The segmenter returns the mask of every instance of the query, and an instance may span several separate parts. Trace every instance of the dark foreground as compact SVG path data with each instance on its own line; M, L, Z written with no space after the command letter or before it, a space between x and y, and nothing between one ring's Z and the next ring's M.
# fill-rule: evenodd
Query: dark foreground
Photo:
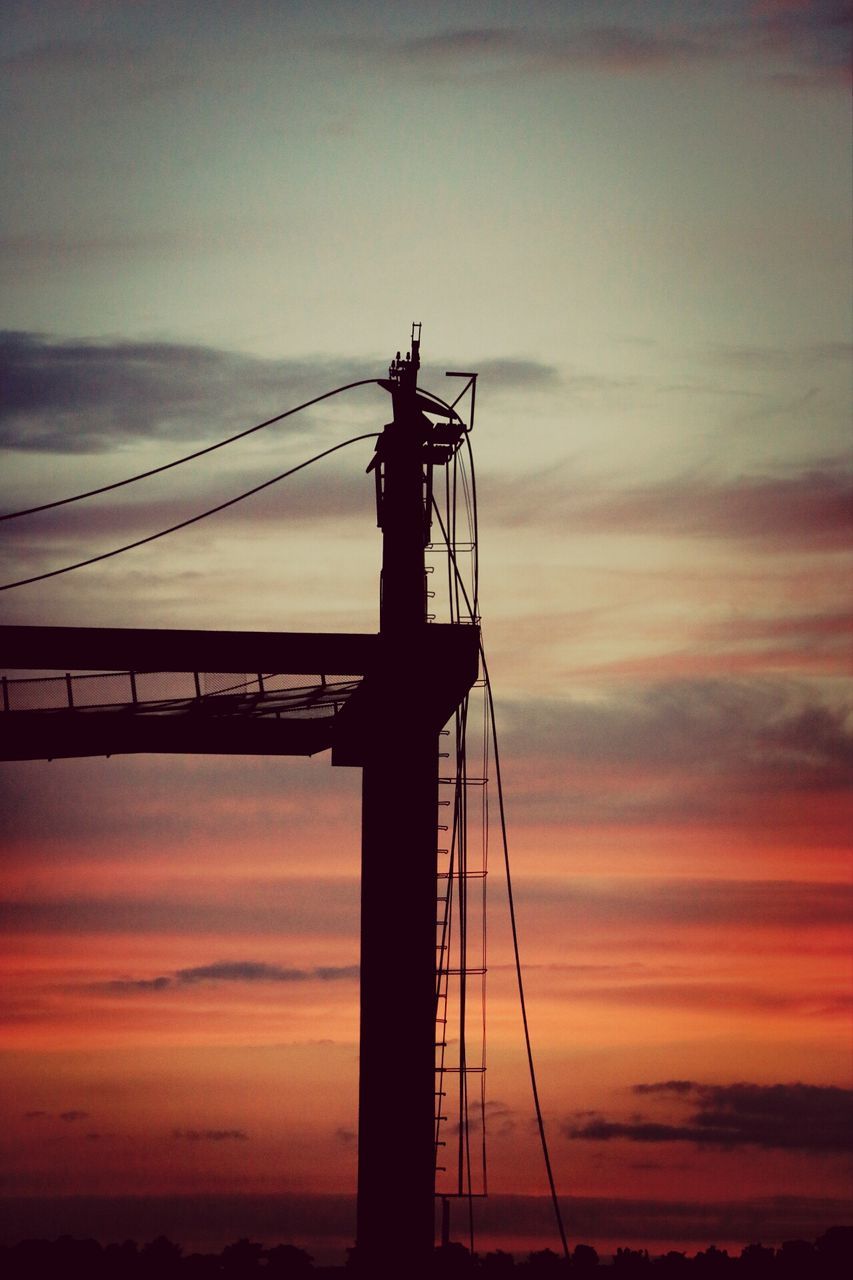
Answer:
M103 1246L96 1240L63 1236L55 1240L25 1240L14 1246L0 1248L0 1274L7 1280L77 1280L187 1280L220 1277L229 1280L265 1277L269 1280L295 1280L299 1277L335 1276L382 1280L386 1277L416 1280L417 1273L404 1257L390 1259L380 1270L360 1268L354 1249L345 1267L315 1266L309 1253L288 1243L268 1248L244 1238L227 1246L218 1254L183 1253L182 1247L162 1236L141 1246L132 1240ZM593 1247L577 1244L568 1260L546 1249L519 1260L502 1251L474 1255L457 1243L436 1251L429 1277L573 1277L577 1280L609 1272L619 1277L645 1276L652 1280L664 1280L669 1277L737 1277L776 1280L789 1278L845 1280L853 1274L853 1226L832 1227L814 1241L792 1240L776 1249L750 1243L736 1257L712 1246L691 1256L677 1252L651 1257L646 1250L620 1249L610 1263L602 1263Z

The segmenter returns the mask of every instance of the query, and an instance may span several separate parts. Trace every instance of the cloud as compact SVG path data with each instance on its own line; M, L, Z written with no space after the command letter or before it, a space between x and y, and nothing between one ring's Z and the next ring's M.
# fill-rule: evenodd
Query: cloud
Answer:
M249 1135L241 1129L207 1129L203 1130L193 1129L174 1129L171 1136L175 1139L195 1142L202 1141L219 1142L228 1141L247 1141Z
M321 877L255 882L232 901L181 899L167 893L139 898L118 893L113 897L86 896L0 900L0 924L13 933L47 930L67 935L127 933L144 935L173 930L184 936L196 933L221 937L278 936L286 935L298 937L319 932L355 940L358 935L358 878ZM162 976L175 985L175 973L142 978L144 984ZM348 977L355 968L343 967L341 977ZM129 980L129 986L121 989L134 990L135 980Z
M823 987L789 993L782 992L775 988L766 989L735 981L720 981L717 977L678 982L625 982L617 986L573 985L560 987L560 998L572 1003L579 1001L635 1008L643 1007L693 1012L705 1010L716 1011L733 1016L741 1015L794 1014L800 1017L835 1018L848 1020L853 1009L853 998L845 992L837 994Z
M752 820L760 810L772 819L782 800L797 797L800 804L835 797L840 805L849 792L853 754L853 728L847 706L826 704L811 688L794 681L745 679L741 680L678 680L618 688L610 697L593 702L570 699L511 701L500 706L499 719L505 752L514 758L513 803L545 820L573 821ZM830 806L822 812L827 824L834 817Z
M826 364L840 364L843 368L847 368L853 355L853 343L839 341L826 341L781 347L757 346L743 344L735 346L719 346L709 352L709 358L715 362L742 369L776 372L805 372Z
M517 1111L503 1102L496 1100L486 1100L482 1112L476 1103L471 1103L467 1129L470 1134L481 1133L484 1119L488 1137L511 1137L516 1131L519 1118ZM457 1122L450 1126L449 1132L457 1138L461 1131L461 1124Z
M834 1086L810 1085L801 1083L765 1085L742 1083L724 1085L677 1081L634 1086L637 1095L676 1099L692 1108L686 1122L670 1123L641 1118L623 1122L594 1118L581 1125L569 1121L562 1131L571 1138L601 1141L620 1139L643 1143L690 1142L696 1145L730 1148L750 1145L765 1148L831 1153L853 1150L853 1090Z
M33 451L93 453L144 439L210 441L275 415L303 401L350 382L386 376L387 358L282 360L264 359L218 348L161 341L96 341L84 338L59 340L37 333L0 330L0 446ZM556 368L534 360L504 357L486 360L476 367L491 389L529 391L558 385ZM316 431L316 418L308 411L269 429L277 438ZM388 408L384 391L374 392L377 423ZM346 400L349 409L358 404L355 391ZM339 402L331 399L318 412L325 413Z
M730 17L715 17L712 9L683 14L677 24L654 23L654 9L646 21L633 24L569 22L562 31L504 26L449 29L400 40L368 41L359 38L327 41L328 46L397 65L439 82L500 77L519 78L586 71L613 76L660 73L684 70L703 64L738 64L762 80L788 89L842 85L847 71L844 30L850 21L849 7L838 0L819 0L805 8L752 7Z
M754 475L722 480L695 476L674 477L643 486L606 486L578 479L557 467L549 475L537 474L509 481L487 479L480 488L489 492L488 515L496 523L552 529L560 533L649 535L738 540L764 552L788 554L791 550L840 550L849 548L853 526L853 476L845 459L834 464L781 476Z
M171 976L164 975L149 979L121 979L95 984L93 989L109 992L159 991L196 985L202 983L295 983L309 981L333 981L354 979L358 976L358 966L328 966L309 969L288 968L255 961L224 961L175 971Z
M83 1119L89 1119L89 1113L82 1110L68 1110L63 1112L59 1113L59 1119L68 1122L74 1122Z
M212 439L269 417L336 386L383 374L383 367L371 368L367 362L317 360L295 361L261 359L214 348L163 342L53 340L41 334L7 332L0 334L0 386L3 392L0 413L0 445L28 450L89 453L146 438L182 440ZM278 432L302 434L309 420L298 417L280 426Z
M561 384L561 377L555 366L532 360L517 358L499 358L474 361L472 368L478 375L480 380L478 385L486 391L507 389L525 392L557 389Z
M849 926L853 917L853 887L843 882L814 882L789 880L621 878L573 877L570 882L554 877L527 877L518 887L518 900L542 911L553 911L563 920L579 919L588 925L654 926L707 927L717 929L727 926L778 927L797 929ZM661 984L656 990L675 992L681 1000L690 984ZM631 988L621 985L613 991L623 993Z

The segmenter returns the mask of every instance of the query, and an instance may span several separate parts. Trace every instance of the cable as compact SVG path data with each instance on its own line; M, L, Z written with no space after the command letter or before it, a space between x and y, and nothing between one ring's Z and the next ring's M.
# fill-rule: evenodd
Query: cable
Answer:
M196 459L232 443L268 426L278 422L328 398L359 386L377 383L379 379L372 378L357 381L338 387L219 442L201 449L170 462L116 482L65 498L26 509L0 515L0 521L9 520L51 509L110 491L152 476Z
M510 920L517 982L527 1058L537 1124L552 1204L564 1255L569 1258L569 1249L550 1158L539 1095L528 1022L510 866L508 839L493 694L484 647L481 639L479 649L482 664L492 729L492 741L502 838ZM435 512L452 560L460 589L469 611L473 614L472 605L467 593L439 511L435 505Z
M481 642L480 651L483 667L492 728L492 741L502 837L509 909L517 982L527 1057L537 1123L552 1203L564 1256L569 1258L569 1248L558 1197L548 1147L539 1095L528 1022L519 947L512 883L499 751L492 689L484 650Z
M304 461L296 466L229 500L165 529L125 545L62 568L28 578L0 585L0 592L51 578L98 562L159 539L230 507L288 477L338 450L360 441L379 436L378 432L369 432L342 442Z

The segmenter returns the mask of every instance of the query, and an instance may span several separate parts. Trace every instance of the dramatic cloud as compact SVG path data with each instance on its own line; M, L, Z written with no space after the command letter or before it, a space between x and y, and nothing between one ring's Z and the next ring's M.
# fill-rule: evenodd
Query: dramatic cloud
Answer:
M346 361L282 361L266 360L208 347L163 343L52 340L43 335L9 332L0 335L0 384L3 408L0 412L0 446L62 452L92 452L146 437L174 440L210 439L282 412L300 402L344 384L381 374L382 370ZM298 416L281 424L280 431L305 430L306 418Z
M286 968L257 961L237 961L233 962L221 962L179 970L169 976L159 976L151 979L117 980L96 985L98 990L118 992L154 991L191 986L201 983L292 983L318 980L331 981L352 979L358 977L358 966L318 967L311 969Z
M609 699L596 701L564 700L506 703L499 710L505 751L513 753L517 776L537 775L535 795L521 784L514 803L543 812L547 802L552 819L600 820L709 819L748 813L755 804L769 811L784 796L841 798L848 793L853 762L853 732L847 707L827 705L807 686L789 680L686 680L631 687L620 686ZM631 780L629 789L613 786L619 776Z
M338 359L272 360L209 347L163 342L61 340L38 334L6 331L0 334L0 446L62 453L99 451L145 438L211 442L347 383L386 376L386 358L359 361ZM558 379L554 367L526 359L489 359L478 367L494 389L527 391L557 385ZM317 429L310 415L300 414L270 429L282 436ZM378 412L385 411L385 392L374 392ZM339 403L334 397L320 406L323 413ZM348 407L359 403L354 392L346 398Z
M853 1090L832 1086L805 1085L801 1083L765 1085L746 1083L718 1085L681 1081L635 1085L637 1095L673 1098L692 1108L686 1123L669 1123L640 1117L623 1122L594 1118L580 1125L570 1121L563 1129L570 1138L603 1141L622 1139L641 1143L688 1142L698 1145L730 1148L749 1145L765 1148L831 1153L853 1150Z

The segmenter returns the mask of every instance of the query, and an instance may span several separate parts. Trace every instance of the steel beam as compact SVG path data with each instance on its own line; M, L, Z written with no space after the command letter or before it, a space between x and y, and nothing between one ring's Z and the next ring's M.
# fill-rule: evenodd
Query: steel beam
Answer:
M106 671L110 670L251 672L264 671L311 673L364 674L374 666L379 642L376 634L242 632L186 630L28 626L0 626L0 669Z

